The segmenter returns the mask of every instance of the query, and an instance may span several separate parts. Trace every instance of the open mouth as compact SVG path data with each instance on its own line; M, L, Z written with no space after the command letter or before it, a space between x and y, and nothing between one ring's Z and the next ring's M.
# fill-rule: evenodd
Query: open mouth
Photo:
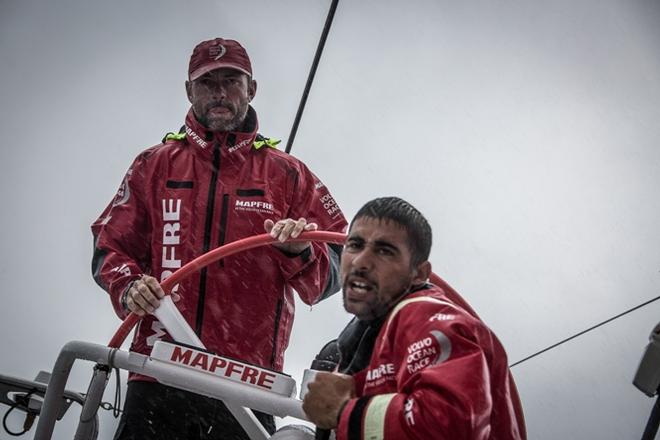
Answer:
M351 290L357 293L366 293L372 290L373 290L373 286L370 284L365 282L357 281L350 281L348 284Z
M371 282L368 280L361 277L349 277L344 284L344 290L346 295L346 299L350 301L356 301L360 302L368 299L377 289L376 284Z

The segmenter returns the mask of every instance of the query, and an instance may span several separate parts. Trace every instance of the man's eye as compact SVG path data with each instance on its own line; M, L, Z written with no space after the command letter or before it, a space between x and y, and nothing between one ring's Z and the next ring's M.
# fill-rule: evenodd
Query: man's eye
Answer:
M389 256L394 255L393 251L391 249L385 248L380 248L379 247L378 252L380 255Z
M344 245L345 249L353 250L359 248L359 244L354 242L349 242Z

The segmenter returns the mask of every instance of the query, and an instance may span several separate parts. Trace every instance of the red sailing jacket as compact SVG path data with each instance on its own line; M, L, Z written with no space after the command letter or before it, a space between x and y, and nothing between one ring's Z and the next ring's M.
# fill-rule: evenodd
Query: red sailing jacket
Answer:
M394 307L385 320L375 340L368 367L354 374L358 397L350 400L342 411L337 430L337 440L404 440L408 439L515 440L526 438L522 408L513 379L508 368L506 353L494 334L474 315L455 304L439 287L430 285L409 295Z
M251 131L209 133L197 122L191 110L186 117L185 134L168 136L164 142L141 153L132 164L116 196L92 226L95 248L92 268L96 282L108 292L116 312L123 319L127 314L121 304L121 297L128 284L143 274L149 274L162 281L182 265L220 245L265 232L264 219L304 218L318 224L320 230L343 232L346 226L344 216L325 186L302 162L269 146L257 133L257 115L250 106L247 120ZM222 259L182 281L176 291L183 297L176 305L209 350L268 368L282 370L284 352L288 344L294 312L293 287L305 303L312 304L339 290L338 273L338 254L335 247L313 242L312 248L298 256L288 256L272 246L265 246ZM140 323L130 350L147 354L156 340L167 336L161 324L153 316L146 316Z

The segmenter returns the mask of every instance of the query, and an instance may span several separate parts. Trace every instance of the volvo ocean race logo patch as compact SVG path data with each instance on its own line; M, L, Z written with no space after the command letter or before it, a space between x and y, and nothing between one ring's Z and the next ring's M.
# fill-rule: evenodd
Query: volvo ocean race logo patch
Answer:
M328 216L332 218L336 217L340 213L340 209L333 197L328 193L319 198Z
M130 189L128 183L128 179L132 173L132 169L129 169L120 186L113 201L113 207L125 204L129 200L130 196Z
M430 335L411 344L407 349L408 356L406 360L408 373L412 374L426 367L439 364L445 361L450 357L452 349L452 344L448 337L442 332L438 330L431 330Z

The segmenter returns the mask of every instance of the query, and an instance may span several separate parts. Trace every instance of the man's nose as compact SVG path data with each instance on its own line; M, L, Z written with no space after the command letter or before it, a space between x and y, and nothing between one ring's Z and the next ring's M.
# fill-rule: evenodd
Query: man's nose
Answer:
M213 98L213 99L220 100L224 99L227 95L226 90L224 86L220 84L216 84L212 89L211 94Z
M367 249L363 249L355 255L351 262L354 269L361 270L367 270L371 269L373 262L373 256L371 252Z

